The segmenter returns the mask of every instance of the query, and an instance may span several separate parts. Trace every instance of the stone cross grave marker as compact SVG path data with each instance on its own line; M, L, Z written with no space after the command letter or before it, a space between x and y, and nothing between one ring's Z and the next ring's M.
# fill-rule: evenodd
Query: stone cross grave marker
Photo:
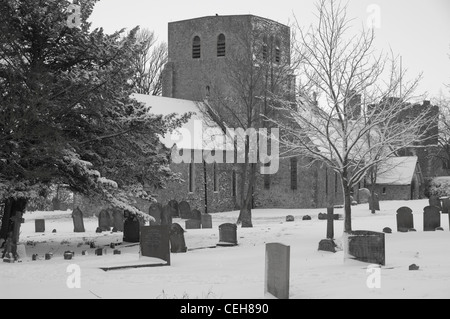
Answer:
M209 229L213 228L212 225L212 216L209 214L202 214L201 217L201 221L202 229Z
M265 293L269 293L279 299L289 299L290 264L290 247L279 243L266 243L265 266Z
M149 215L153 217L156 220L149 223L152 225L161 225L161 219L162 209L162 205L159 203L152 203L149 208Z
M237 244L237 224L226 223L219 226L219 242L216 246L236 246Z
M124 213L122 210L116 209L115 209L112 214L113 220L113 227L115 231L119 232L123 232L124 230Z
M184 236L184 230L178 223L174 223L171 225L170 232L170 238L171 252L174 253L184 253L188 250L187 249Z
M326 239L320 241L318 250L323 251L327 251L335 253L336 251L336 245L334 242L334 219L335 221L334 214L334 208L332 207L328 207L327 210L327 235Z
M98 227L103 231L109 231L113 226L113 222L111 214L109 210L105 209L99 213L98 219L99 225Z
M81 233L85 232L84 222L83 217L83 213L80 209L79 207L78 207L74 209L72 213L72 217L74 226L74 232L77 233Z
M397 210L396 220L397 222L397 231L400 232L408 232L409 230L414 228L414 224L412 210L408 207L402 207Z
M185 228L188 229L200 229L201 227L201 220L195 219L190 219L185 221Z
M189 203L185 201L181 201L179 205L179 209L180 217L183 219L189 219L192 217L191 210Z
M423 221L423 230L426 231L435 231L437 227L441 227L441 218L439 210L439 208L434 206L426 206L425 208L424 206Z
M165 225L156 225L154 226L141 226L140 233L140 249L141 257L150 257L162 259L166 262L166 265L170 265L170 237L169 226Z
M165 205L162 210L161 217L161 225L166 225L171 226L172 222L173 214L173 208L168 205Z
M179 205L177 201L175 200L171 200L168 202L168 206L172 208L172 217L179 217Z
M377 232L361 230L353 231L348 233L348 248L349 258L368 263L374 264L385 265L385 234Z
M35 232L38 233L44 233L45 231L45 220L43 219L36 219L35 222Z

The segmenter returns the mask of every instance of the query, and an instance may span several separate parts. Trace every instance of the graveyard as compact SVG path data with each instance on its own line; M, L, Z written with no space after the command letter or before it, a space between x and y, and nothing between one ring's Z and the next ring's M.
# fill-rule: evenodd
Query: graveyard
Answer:
M173 222L184 233L185 247L179 247L168 256L161 255L162 259L140 256L140 244L123 242L123 232L96 232L99 222L96 217L84 219L85 232L74 232L74 223L71 211L42 212L25 213L21 236L27 255L19 264L0 263L0 281L6 289L1 290L1 298L94 298L191 299L255 299L274 298L265 287L266 265L277 268L280 260L283 271L274 277L275 289L279 283L287 282L288 289L280 292L290 299L356 299L450 298L450 278L447 273L450 266L450 235L448 214L439 214L441 231L424 231L424 210L429 200L388 201L380 203L380 211L372 215L368 209L368 204L361 204L353 207L353 229L370 231L384 234L385 246L385 265L380 268L380 288L369 287L367 283L370 275L368 269L369 263L345 259L341 243L343 224L342 219L334 220L334 241L336 245L336 253L318 250L319 243L327 237L327 220L319 219L319 214L327 214L327 209L256 209L253 213L254 228L237 227L234 238L223 239L229 235L219 232L219 227L232 231L239 211L213 214L207 228L186 229L185 220L178 217L173 217ZM67 281L70 274L67 267L74 264L81 268L81 285L79 289L68 289ZM414 231L397 231L397 210L402 207L409 207L412 215L400 218L402 223L410 223L413 216ZM36 232L36 220L45 220L45 232ZM149 230L145 236L145 241L153 242L159 234ZM266 260L267 250L274 251L274 255ZM334 214L343 214L342 209L335 209ZM388 226L392 233L381 233ZM417 270L409 270L410 265L417 265ZM64 259L69 251L72 259ZM311 219L302 220L307 214ZM219 245L226 241L230 245ZM132 265L137 267L122 268ZM155 265L151 267L138 266Z

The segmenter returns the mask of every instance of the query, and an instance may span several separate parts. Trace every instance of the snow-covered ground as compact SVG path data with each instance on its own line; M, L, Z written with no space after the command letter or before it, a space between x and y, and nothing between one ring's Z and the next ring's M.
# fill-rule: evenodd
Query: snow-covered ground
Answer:
M121 247L122 255L112 255L111 248L105 256L96 256L87 243L94 241L101 246L121 242L121 233L96 234L97 218L85 219L86 233L73 234L73 224L69 212L42 212L28 213L24 216L26 221L22 226L21 240L26 246L27 257L21 263L9 264L0 262L0 298L125 298L170 299L174 298L205 299L257 299L268 298L264 294L265 243L277 242L289 245L291 250L290 279L290 299L356 298L382 298L450 298L450 236L448 215L443 214L440 222L445 231L423 232L423 207L427 205L427 200L381 202L381 211L372 216L366 203L353 207L353 229L380 231L385 227L393 228L393 234L386 234L386 266L381 268L381 288L368 288L367 281L371 273L367 272L368 264L352 261L344 261L344 252L331 253L318 251L318 242L326 236L326 221L318 220L317 215L326 209L262 209L253 211L253 228L238 228L238 246L209 248L218 242L218 225L227 222L236 222L238 211L213 214L213 229L197 230L187 230L185 237L189 252L171 255L171 266L120 270L104 272L100 267L139 262L139 246ZM395 211L402 206L409 206L413 211L416 232L397 233ZM73 274L67 270L70 264L77 264L81 270L81 288L69 289L66 280ZM46 234L38 234L33 231L35 218L46 218ZM335 236L338 244L343 231L343 220L335 222ZM68 250L76 252L73 260L64 260L63 253ZM45 260L43 255L48 252L54 252L52 260ZM295 222L285 222L286 214L295 216ZM411 264L420 266L419 271L408 271ZM304 215L312 215L312 221L301 221ZM37 253L40 259L32 262L31 255ZM88 250L88 256L81 256L82 250ZM174 219L179 223L184 227L184 220ZM343 214L342 208L334 212Z

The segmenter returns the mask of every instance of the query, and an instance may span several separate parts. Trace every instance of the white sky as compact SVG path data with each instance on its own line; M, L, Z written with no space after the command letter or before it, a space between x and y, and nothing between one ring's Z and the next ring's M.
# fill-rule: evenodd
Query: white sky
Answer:
M348 17L355 18L354 25L358 26L367 23L379 8L379 28L376 28L376 47L385 50L392 48L393 52L403 57L403 66L408 69L408 76L412 78L423 72L424 77L419 88L419 93L428 92L428 98L433 98L442 93L450 96L450 90L443 85L450 83L450 0L348 0ZM260 0L228 0L224 1L210 0L172 0L168 1L140 0L102 0L96 6L90 20L94 27L103 27L108 34L123 28L132 28L138 25L154 31L160 40L167 41L167 26L169 22L205 16L216 15L251 14L268 18L286 24L293 20L294 14L301 26L308 26L315 21L314 0L278 0L274 1Z

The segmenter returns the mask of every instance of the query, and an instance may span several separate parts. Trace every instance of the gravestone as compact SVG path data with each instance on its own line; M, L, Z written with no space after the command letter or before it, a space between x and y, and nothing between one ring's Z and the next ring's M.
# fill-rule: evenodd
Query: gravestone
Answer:
M366 188L363 188L358 190L359 194L359 203L362 204L369 203L370 194L370 190Z
M391 234L392 233L392 229L388 227L384 227L386 228L383 228L383 233Z
M161 225L161 220L162 210L162 205L159 203L152 203L149 208L149 215L151 216L155 219L154 223L152 220L150 223L150 225Z
M191 219L201 220L201 212L199 210L195 209L193 211L192 209L191 216L192 216Z
M379 211L380 209L379 198L378 194L375 193L373 197L371 195L369 198L369 210Z
M161 225L166 225L171 226L172 222L173 212L173 208L168 205L165 205L162 210L161 219Z
M185 201L183 201L179 203L179 209L180 217L183 219L190 219L192 215L191 214L191 209L189 203Z
M123 241L133 243L135 243L139 242L140 238L140 223L138 219L134 216L131 216L126 219L124 224L124 228Z
M123 211L116 209L118 210L114 210L113 215L113 225L114 231L123 232L124 230L124 215Z
M201 223L202 229L209 229L213 228L212 225L212 216L209 214L202 214L201 217Z
M439 197L437 196L430 196L429 201L429 206L435 206L439 208L441 210L442 210L442 206L443 206Z
M306 221L307 220L311 220L312 219L311 216L307 215L306 215L302 217L302 220Z
M445 197L441 198L441 204L442 202L441 209L443 214L449 214L450 210L450 198L448 197ZM431 207L431 204L430 205Z
M318 250L321 251L326 251L335 253L337 245L336 244L333 239L324 239L320 241L319 244Z
M319 213L318 215L318 219L321 220L328 220L328 215L325 213ZM338 220L340 219L340 215L338 214L333 214L333 218L334 220Z
M236 246L237 244L237 224L226 223L219 226L219 242L216 246Z
M170 232L170 236L171 252L174 253L184 253L188 250L187 249L184 236L184 230L178 223L174 223L171 225Z
M167 265L170 265L170 235L169 226L165 225L156 225L154 226L142 226L140 230L140 252L142 257L149 257L158 258L166 261Z
M201 220L194 219L190 219L185 221L185 228L188 229L200 229L201 227Z
M74 232L77 233L81 233L85 232L85 230L83 218L83 213L80 209L79 207L78 207L74 209L72 213L72 217L74 225Z
M286 217L286 222L292 222L296 219L293 217L295 216L289 215L287 216Z
M168 206L172 208L172 217L179 217L179 206L177 201L175 200L171 200L168 202Z
M290 247L279 243L266 243L265 262L265 293L269 293L279 299L289 299L290 263Z
M38 233L44 233L45 231L45 220L43 219L36 219L35 222L35 232Z
M348 232L348 250L349 258L368 263L374 264L385 265L385 234L377 232L360 230L358 231L352 231Z
M109 231L113 225L113 220L111 214L108 210L104 209L99 214L98 219L99 225L98 227L103 231Z
M397 231L400 232L408 232L409 229L413 229L414 228L414 224L412 210L408 207L402 207L397 210L396 221L397 219Z
M437 227L441 227L441 218L439 210L439 208L435 206L428 206L424 208L423 221L423 230L426 231L435 231Z

